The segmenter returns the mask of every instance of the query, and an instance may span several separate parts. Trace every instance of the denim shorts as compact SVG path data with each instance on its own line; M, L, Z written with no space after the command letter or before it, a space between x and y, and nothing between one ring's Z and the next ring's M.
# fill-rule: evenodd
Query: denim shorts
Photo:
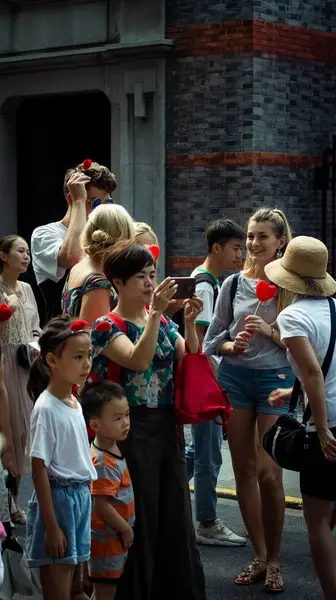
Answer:
M50 480L53 505L57 522L67 540L65 555L62 559L56 559L47 554L45 548L45 526L42 518L38 501L34 492L28 505L26 533L26 551L29 568L37 568L49 564L65 564L74 565L88 561L90 555L91 533L91 497L89 483L57 479Z
M272 391L278 388L291 388L294 383L295 377L290 366L283 367L278 369L252 369L231 365L223 359L220 364L217 375L219 384L226 390L232 407L238 409L243 409L258 413L275 415L287 413L289 407L289 403L280 408L272 407L268 404L268 398Z

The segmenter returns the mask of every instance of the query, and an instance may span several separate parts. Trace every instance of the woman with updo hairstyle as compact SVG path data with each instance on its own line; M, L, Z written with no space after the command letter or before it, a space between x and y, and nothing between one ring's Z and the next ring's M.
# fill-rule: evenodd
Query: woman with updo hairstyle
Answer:
M90 214L82 235L82 240L85 252L85 257L71 269L64 288L62 298L62 305L63 313L73 317L77 317L91 323L104 314L108 313L116 304L116 294L112 285L103 273L103 262L106 251L119 240L134 238L135 232L133 219L122 205L112 204L104 204L99 206Z

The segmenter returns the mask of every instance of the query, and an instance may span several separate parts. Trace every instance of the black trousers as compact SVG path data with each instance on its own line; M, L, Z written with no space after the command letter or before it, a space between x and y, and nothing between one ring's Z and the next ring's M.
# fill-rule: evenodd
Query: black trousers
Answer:
M134 544L130 550L124 573L118 585L116 600L205 600L205 584L203 570L196 542L192 519L190 497L183 444L174 421L173 409L169 407L150 409L143 407L131 408L131 431L128 439L120 444L120 448L127 461L134 489L136 518Z

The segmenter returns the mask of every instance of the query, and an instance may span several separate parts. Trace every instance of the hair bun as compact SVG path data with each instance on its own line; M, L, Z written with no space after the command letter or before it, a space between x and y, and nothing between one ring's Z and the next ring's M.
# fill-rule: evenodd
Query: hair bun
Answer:
M105 232L101 230L97 230L93 232L92 237L92 241L96 243L109 243L110 241L110 236Z

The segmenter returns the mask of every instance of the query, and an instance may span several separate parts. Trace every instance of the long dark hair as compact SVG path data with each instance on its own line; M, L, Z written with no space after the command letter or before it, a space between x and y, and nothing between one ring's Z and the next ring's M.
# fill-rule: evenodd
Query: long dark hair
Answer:
M51 373L46 361L46 356L50 351L59 356L62 354L66 341L71 334L70 327L69 327L74 320L67 316L59 316L54 318L47 324L42 333L39 342L41 352L40 356L35 359L30 369L27 387L28 394L34 403L40 395L48 386L50 379Z

